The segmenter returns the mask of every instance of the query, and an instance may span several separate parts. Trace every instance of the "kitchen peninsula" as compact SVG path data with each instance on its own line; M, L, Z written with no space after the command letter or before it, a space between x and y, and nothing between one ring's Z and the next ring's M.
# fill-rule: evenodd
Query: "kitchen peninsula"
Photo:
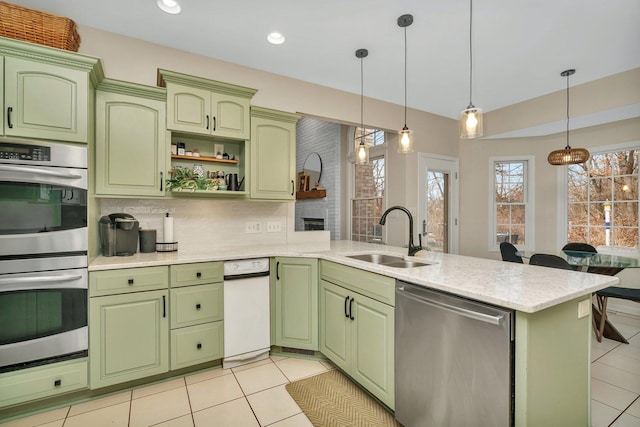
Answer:
M591 322L590 311L579 313L579 305L590 307L591 292L619 283L617 278L492 260L422 251L410 259L422 261L430 265L414 268L395 268L349 258L350 254L381 253L404 257L407 249L348 241L332 241L327 243L228 247L216 254L184 251L169 253L137 254L130 257L99 257L93 260L89 267L90 272L261 257L295 257L320 259L322 272L322 263L338 264L502 307L515 311L515 357L514 364L515 426L552 425L587 425L590 417L590 356Z

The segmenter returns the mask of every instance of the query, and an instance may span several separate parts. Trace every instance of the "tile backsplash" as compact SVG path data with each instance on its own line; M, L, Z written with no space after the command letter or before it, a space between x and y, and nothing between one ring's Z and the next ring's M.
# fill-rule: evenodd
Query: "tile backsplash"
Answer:
M163 218L167 212L174 218L174 239L178 242L180 250L198 251L207 250L217 245L232 246L275 244L287 243L287 230L293 230L292 208L290 203L264 202L205 199L176 199L160 200L138 199L100 199L100 214L105 215L120 212L132 214L139 222L142 229L157 229L157 241L164 241ZM267 225L273 225L280 223L280 231L267 232ZM255 229L256 223L259 230L257 233L247 233L248 222Z

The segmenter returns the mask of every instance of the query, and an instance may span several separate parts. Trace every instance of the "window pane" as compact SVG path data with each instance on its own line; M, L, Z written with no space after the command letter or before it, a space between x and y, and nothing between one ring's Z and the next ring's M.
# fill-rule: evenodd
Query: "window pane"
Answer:
M612 197L611 178L594 178L590 180L590 201L602 201L611 200Z
M619 246L634 248L638 248L638 227L634 228L616 228L615 231L614 245Z
M588 218L588 203L571 203L568 207L568 219L570 225L588 225L587 217Z
M614 200L638 200L638 180L637 176L630 176L616 177L614 180Z
M595 247L606 244L606 240L605 233L606 231L604 226L599 227L589 227L589 243Z
M638 222L638 202L621 202L613 204L613 214L614 220L612 221L615 226L631 226L629 227L637 226Z
M588 232L588 228L584 226L574 226L570 225L568 232L568 242L589 242Z
M526 186L527 184L525 180L527 167L526 161L510 161L504 162L498 161L494 163L494 189L496 236L496 243L506 241L516 244L525 244L525 229L524 225L526 221Z
M520 225L522 226L516 226L512 227L511 238L511 243L516 244L524 244L526 243L525 238L525 229L524 225Z
M512 224L525 224L525 206L523 205L512 205L511 208L511 220Z

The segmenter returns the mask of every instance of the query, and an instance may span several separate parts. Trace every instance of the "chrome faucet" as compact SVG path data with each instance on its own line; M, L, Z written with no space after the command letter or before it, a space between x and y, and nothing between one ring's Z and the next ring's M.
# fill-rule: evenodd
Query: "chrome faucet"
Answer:
M379 223L381 225L385 225L387 216L391 211L396 210L400 210L406 213L409 219L409 237L408 252L408 256L413 256L419 251L423 249L421 245L422 243L420 234L418 234L419 244L416 246L414 246L413 241L413 217L409 210L404 207L400 206L394 206L389 208L383 213Z

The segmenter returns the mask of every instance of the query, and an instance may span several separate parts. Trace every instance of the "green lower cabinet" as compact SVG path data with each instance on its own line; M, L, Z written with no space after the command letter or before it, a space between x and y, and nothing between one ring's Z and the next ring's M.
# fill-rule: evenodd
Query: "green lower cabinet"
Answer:
M88 384L88 372L87 359L77 359L75 360L62 362L21 370L4 373L0 375L0 408L20 403L54 396L56 395L86 388Z
M388 305L321 279L320 284L320 352L391 409L394 407L394 307Z
M160 290L90 298L90 323L89 344L91 365L90 370L90 388L94 389L167 372L169 368L169 339L168 290Z
M276 257L272 259L271 272L272 284L274 343L279 346L318 351L318 259Z
M223 321L219 321L193 326L171 330L171 369L173 370L198 364L223 358Z

